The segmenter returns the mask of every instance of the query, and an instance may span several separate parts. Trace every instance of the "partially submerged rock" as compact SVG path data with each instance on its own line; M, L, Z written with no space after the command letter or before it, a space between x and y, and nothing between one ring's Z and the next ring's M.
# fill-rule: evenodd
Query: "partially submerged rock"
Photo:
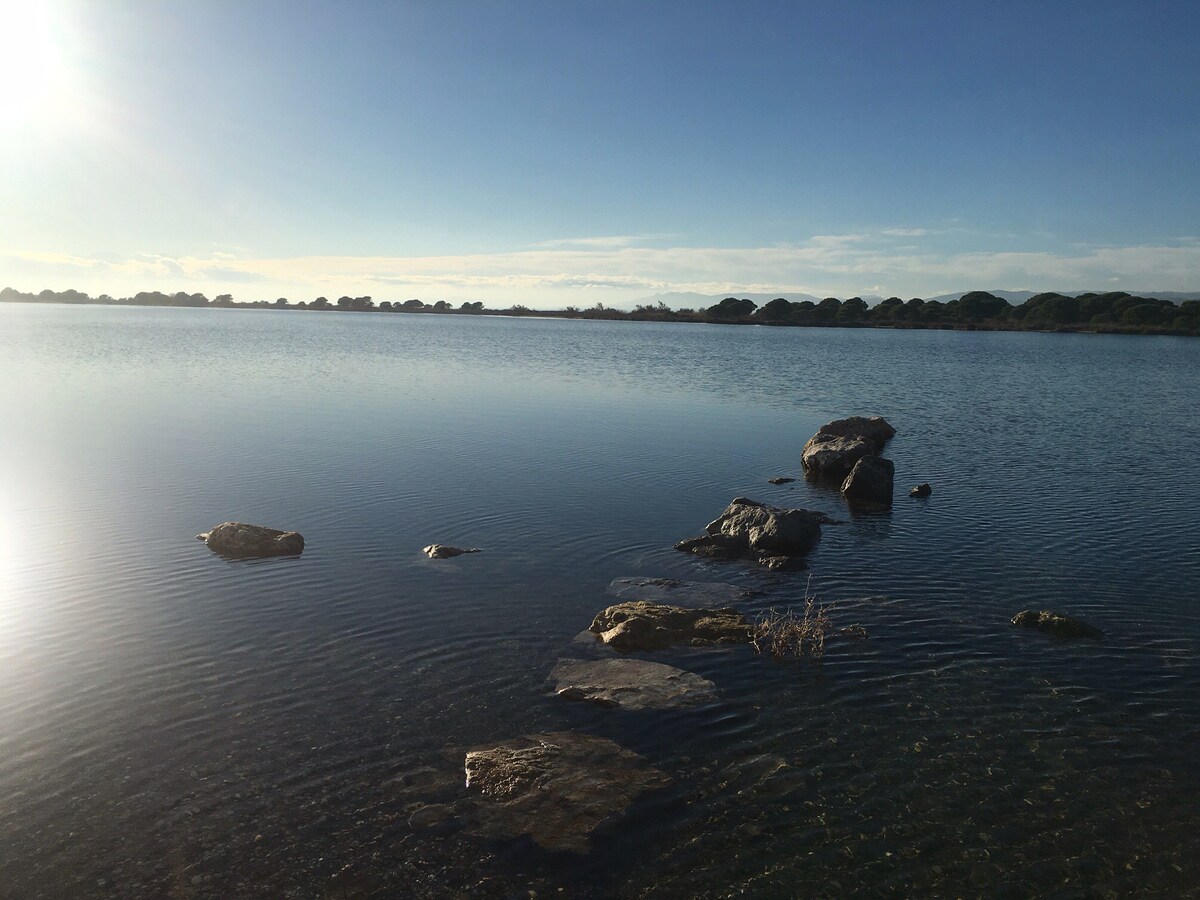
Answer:
M612 579L607 589L607 593L621 600L640 600L677 605L718 607L725 606L754 596L759 592L725 582L708 582L686 581L677 579L634 576L624 576Z
M915 486L909 491L909 497L922 498L930 497L932 490L929 483L922 483Z
M732 608L710 609L692 609L657 604L645 601L628 601L608 607L597 615L589 629L600 641L620 652L663 649L674 644L697 646L732 643L749 643L750 627L744 616Z
M818 433L807 442L802 452L802 462L807 477L811 479L822 478L835 481L844 479L859 460L878 453L875 445L860 438L835 436Z
M818 431L805 445L802 452L802 463L806 477L811 479L822 478L840 481L844 480L858 461L864 457L877 456L881 453L886 443L895 433L895 429L880 416L868 417L852 417L833 421L821 427Z
M197 535L197 539L205 541L209 549L222 556L234 559L300 555L304 548L304 538L299 533L243 523L225 522L214 527L208 532Z
M1014 625L1035 629L1059 638L1086 638L1099 639L1104 636L1101 630L1079 620L1047 610L1036 611L1024 610L1015 615L1010 622Z
M430 545L422 548L422 552L432 559L444 559L453 558L465 554L482 552L479 548L458 548L447 545L435 544Z
M791 477L781 476L769 479L767 482L773 485L781 485L793 482L797 480Z
M763 562L774 557L792 557L805 555L821 537L821 524L834 521L822 513L801 509L785 509L773 507L745 498L735 498L719 517L707 525L705 536L682 540L674 546L679 550L714 559L750 558Z
M853 500L861 500L890 505L893 497L894 469L893 462L878 456L868 456L858 460L841 485L841 491L846 498Z
M594 702L603 706L630 709L667 708L712 701L716 696L715 684L694 673L666 665L639 659L611 659L592 661L560 659L550 674L549 679L556 694L564 699Z
M478 793L477 816L481 835L494 838L528 836L544 849L582 853L590 849L590 837L599 825L623 813L632 801L642 793L666 786L672 780L664 772L649 766L641 756L609 740L570 732L553 732L525 736L467 752L465 762L467 791Z

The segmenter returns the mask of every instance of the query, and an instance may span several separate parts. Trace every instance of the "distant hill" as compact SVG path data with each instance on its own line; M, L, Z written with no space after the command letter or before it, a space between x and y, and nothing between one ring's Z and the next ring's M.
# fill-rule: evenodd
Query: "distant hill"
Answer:
M1014 306L1023 303L1037 294L1053 292L1064 296L1075 297L1085 293L1103 294L1109 292L1105 290L1071 291L1021 291L989 290L987 292L1004 299ZM1135 296L1165 300L1178 304L1188 300L1200 300L1200 292L1177 292L1134 290L1122 291ZM960 291L923 299L935 300L945 303L960 298L970 291Z

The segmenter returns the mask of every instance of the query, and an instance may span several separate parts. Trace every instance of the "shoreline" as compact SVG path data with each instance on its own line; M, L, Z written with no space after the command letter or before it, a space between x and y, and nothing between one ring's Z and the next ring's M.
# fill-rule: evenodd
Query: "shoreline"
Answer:
M777 313L770 311L771 303L742 315L726 316L718 312L729 300L705 310L640 307L632 311L605 308L601 305L590 309L537 310L519 306L502 309L484 308L481 303L466 303L456 309L443 300L431 306L414 300L402 304L385 301L376 306L370 298L340 298L339 305L256 301L240 302L220 297L212 302L200 295L157 295L129 298L93 298L75 291L26 294L7 287L0 294L0 303L36 305L265 310L296 312L479 316L517 318L751 326L794 328L863 328L900 330L974 331L1200 337L1200 300L1177 304L1124 294L1084 295L1070 300L1096 300L1114 305L1126 302L1126 309L1141 309L1141 315L1176 313L1171 323L1116 321L1074 321L1052 322L1009 318L1044 296L1052 301L1063 295L1039 295L1015 308L991 294L976 291L968 295L1004 304L998 316L980 316L961 311L957 300L944 304L915 298L902 306L911 313L931 318L882 318L881 309L894 313L897 307L881 304L856 310L857 318L840 318L842 303L828 309L836 318L816 318L818 306L798 304Z

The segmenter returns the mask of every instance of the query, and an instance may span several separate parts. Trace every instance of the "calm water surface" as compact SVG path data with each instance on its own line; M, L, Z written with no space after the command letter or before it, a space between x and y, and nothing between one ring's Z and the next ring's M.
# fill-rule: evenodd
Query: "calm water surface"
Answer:
M4 305L0 311L0 897L522 896L773 897L899 894L949 896L1197 896L1200 883L1200 467L1200 341L1181 338L717 327L490 318ZM556 659L588 653L573 643L623 575L727 582L755 593L738 604L748 616L801 603L807 586L831 607L835 625L863 624L868 641L831 643L821 668L774 664L748 651L671 650L653 656L712 678L721 699L687 711L627 713L562 702L546 693L545 678ZM640 803L583 858L476 840L462 830L413 831L407 817L419 803L458 799L464 747L562 728L610 737L642 754L676 781ZM824 421L852 413L885 415L900 432L889 446L899 487L930 480L929 501L898 500L890 514L850 516L837 493L804 482L772 487L768 477L798 474L801 445ZM672 551L739 495L839 516L799 575L703 561ZM309 542L302 558L230 564L209 553L193 536L229 518L297 529ZM1106 631L1104 642L1059 643L1008 626L1010 615L1029 606L1072 612ZM431 541L485 547L480 555L433 563L418 552Z

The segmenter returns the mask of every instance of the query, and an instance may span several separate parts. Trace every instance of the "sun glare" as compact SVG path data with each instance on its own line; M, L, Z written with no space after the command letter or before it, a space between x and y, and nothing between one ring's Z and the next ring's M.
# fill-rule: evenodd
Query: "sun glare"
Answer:
M65 71L65 63L59 26L50 4L39 0L0 0L0 127L7 128L19 127L46 111L61 88Z

